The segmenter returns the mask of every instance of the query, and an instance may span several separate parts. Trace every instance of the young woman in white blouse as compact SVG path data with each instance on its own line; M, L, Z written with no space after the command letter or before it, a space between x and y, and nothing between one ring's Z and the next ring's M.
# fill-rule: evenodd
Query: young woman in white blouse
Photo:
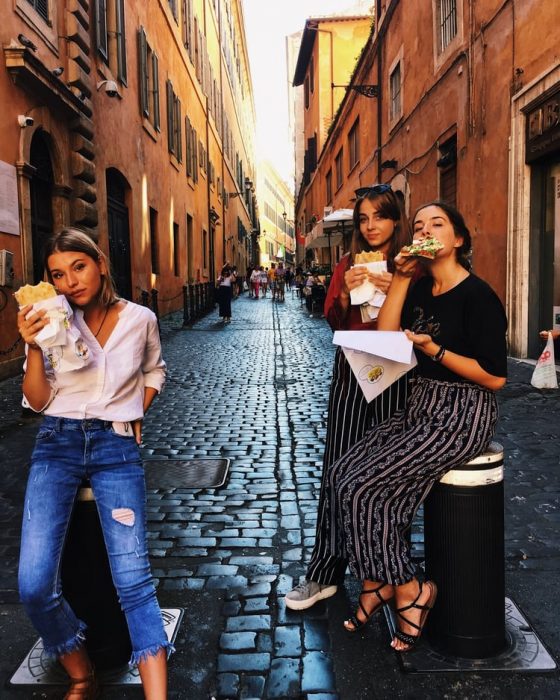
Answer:
M79 370L55 374L34 340L46 323L44 310L34 313L29 305L18 313L18 327L26 346L27 359L23 383L24 403L45 416L36 438L25 499L19 573L20 599L43 641L46 654L58 658L72 680L66 700L96 698L99 689L83 643L87 631L62 596L59 571L60 559L76 493L83 478L88 478L94 491L114 582L127 620L133 651L131 662L138 664L146 699L163 700L167 692L167 657L173 650L167 638L150 571L146 539L146 501L144 475L139 451L143 416L164 384L165 372L156 318L149 309L118 299L104 254L86 233L68 227L47 240L44 259L47 277L74 308L74 319L92 355L88 364Z

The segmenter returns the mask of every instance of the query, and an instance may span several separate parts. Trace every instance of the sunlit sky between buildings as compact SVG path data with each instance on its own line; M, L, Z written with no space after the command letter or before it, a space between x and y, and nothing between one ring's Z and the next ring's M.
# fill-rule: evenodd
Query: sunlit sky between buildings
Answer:
M353 0L282 0L278 3L268 0L243 0L243 5L257 122L257 159L269 159L287 183L291 183L294 171L293 148L288 135L288 105L286 59L286 36L303 30L306 18L346 12L350 8L355 9L357 14L363 13L374 4L373 0L362 2ZM294 76L289 76L290 83Z

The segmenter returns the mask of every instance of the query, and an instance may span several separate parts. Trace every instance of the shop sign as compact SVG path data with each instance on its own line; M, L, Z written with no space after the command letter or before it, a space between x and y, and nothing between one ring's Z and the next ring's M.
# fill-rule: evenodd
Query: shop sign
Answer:
M538 106L534 108L527 114L526 163L531 163L538 159L556 152L560 151L560 91L548 98Z

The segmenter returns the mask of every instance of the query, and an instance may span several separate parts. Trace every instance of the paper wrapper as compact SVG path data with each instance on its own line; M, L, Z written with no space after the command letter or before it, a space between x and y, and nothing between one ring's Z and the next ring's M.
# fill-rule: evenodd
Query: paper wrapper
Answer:
M368 303L374 299L376 292L379 293L374 284L366 280L360 286L355 288L350 291L350 299L352 305L360 305ZM376 261L357 265L353 267L365 267L370 272L376 274L387 272L387 261Z
M35 341L49 361L55 372L62 373L82 368L89 363L91 356L89 349L73 321L73 312L64 295L59 295L33 304L33 310L29 313L34 313L42 309L46 309L49 322L36 336Z

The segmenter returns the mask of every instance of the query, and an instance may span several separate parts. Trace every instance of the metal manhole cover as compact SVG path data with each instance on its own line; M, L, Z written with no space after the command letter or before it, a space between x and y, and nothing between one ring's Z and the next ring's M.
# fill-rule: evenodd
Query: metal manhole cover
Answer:
M199 458L187 460L144 460L146 483L147 489L164 489L175 488L180 489L203 488L215 488L224 485L229 468L230 460L225 458L216 458L212 459Z

